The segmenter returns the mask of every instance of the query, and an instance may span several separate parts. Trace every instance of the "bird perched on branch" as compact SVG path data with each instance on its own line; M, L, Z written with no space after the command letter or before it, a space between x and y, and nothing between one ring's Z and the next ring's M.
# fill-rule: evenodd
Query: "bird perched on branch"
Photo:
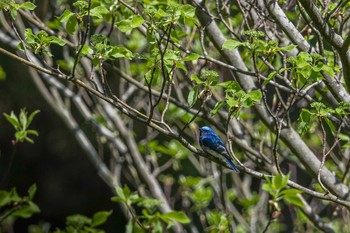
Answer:
M222 141L215 133L210 127L206 126L200 128L200 132L199 141L200 145L205 152L212 156L213 156L221 161L225 162L231 169L237 172L239 172L239 171L232 161L230 157L227 149Z

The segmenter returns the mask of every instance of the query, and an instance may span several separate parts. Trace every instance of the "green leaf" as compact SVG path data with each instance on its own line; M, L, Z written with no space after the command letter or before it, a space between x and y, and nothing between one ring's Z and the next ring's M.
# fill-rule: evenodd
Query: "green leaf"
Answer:
M12 215L16 217L26 218L30 218L33 214L41 212L38 206L34 203L30 201L27 203L29 204L22 207L17 208L16 210L12 212Z
M260 90L254 90L252 91L247 94L249 97L250 98L254 101L256 102L261 100L262 96L262 94Z
M90 55L94 53L93 49L92 49L87 45L83 45L83 47L81 51L82 54L86 55Z
M337 132L336 128L331 120L326 117L322 118L324 119L326 123L334 134L335 133Z
M198 96L198 85L195 85L190 91L188 95L187 101L190 107L191 107L196 103Z
M288 202L297 206L301 207L305 206L304 205L299 197L299 196L292 194L288 194L290 195L284 195L284 199Z
M125 203L125 199L124 199L120 197L113 197L110 199L114 202L118 202Z
M103 16L109 13L108 9L106 7L102 6L98 6L93 8L90 10L90 15L98 18L103 18Z
M20 128L20 124L18 118L13 114L15 113L11 112L11 115L9 115L5 113L4 114L4 115L6 119L13 127L17 129L18 128Z
M22 130L21 131L17 131L15 134L16 141L18 141L23 142L27 134L26 135L26 131Z
M240 42L236 40L228 40L224 42L222 46L223 51L225 49L230 50L238 48L238 47L243 45L245 43Z
M280 174L278 174L272 178L272 187L275 189L279 190L285 187L287 184L289 178L289 174L288 174L284 177Z
M213 197L213 191L209 186L208 188L200 187L193 192L191 193L190 198L195 204L195 207L199 209L207 207L211 201Z
M282 68L277 71L274 71L269 74L266 80L264 80L263 84L265 85L269 83L276 75L281 73L287 70L289 70L289 68Z
M137 205L143 207L147 209L152 210L157 208L163 204L163 201L160 200L147 197L147 198L140 199L142 200L138 202Z
M123 189L121 187L117 186L116 189L117 195L124 200L126 200L126 197L125 197Z
M183 5L182 5L180 9L182 14L185 18L193 18L195 16L195 12L196 8L191 5L187 4Z
M196 83L196 84L200 84L205 83L195 74L191 74L190 79Z
M228 96L226 96L226 104L227 104L229 108L234 108L239 107L239 101L235 98Z
M339 133L338 137L342 140L345 141L350 141L350 136L349 136L345 134Z
M77 9L81 12L87 11L86 10L88 7L88 2L85 0L79 0L73 3L73 5L77 8L79 8Z
M131 191L127 185L124 185L123 192L126 198L130 197L131 193Z
M286 189L280 192L281 195L294 195L301 194L302 192L301 190L293 189Z
M22 129L26 129L28 126L27 122L28 124L27 117L27 113L25 109L21 109L19 117L20 123L22 127Z
M91 223L91 219L83 215L79 214L75 214L75 215L68 216L66 219L66 225L69 226L76 228L82 228L87 225L90 225ZM78 231L72 231L72 233L74 232L74 233Z
M180 223L185 224L190 223L190 219L187 217L185 213L178 211L171 211L173 212L169 212L162 215L168 218L176 221Z
M201 75L201 79L205 80L206 85L209 86L216 86L218 81L219 75L216 71L212 70L206 70L202 71Z
M180 175L179 179L179 183L182 185L186 186L187 187L194 187L203 179L200 177L196 177Z
M122 20L116 23L118 29L122 32L126 32L134 28L132 26L132 21L129 19L125 19L123 20Z
M278 73L277 71L273 71L275 72L271 72L268 76L266 80L264 80L263 85L265 85L269 83Z
M141 26L145 21L143 17L138 15L135 15L132 19L131 23L131 27L134 28Z
M3 68L4 67L0 66L0 81L2 81L6 80L6 73ZM23 43L18 43L21 44Z
M36 7L36 5L31 2L27 1L29 2L26 2L22 4L21 4L19 8L30 10L34 10Z
M124 57L130 59L132 59L132 52L126 48L125 47L117 46L113 46L109 47L111 48L107 53L106 55L109 57L114 58L119 58Z
M27 122L28 126L29 126L34 118L39 112L40 114L40 110L34 110L36 111L32 112L28 118L28 124Z
M14 19L15 20L17 16L17 10L13 9L12 8L10 12L12 19Z
M74 14L75 16L75 14L68 10L65 10L61 16L59 17L59 21L62 22L67 22Z
M66 24L66 29L69 34L73 34L78 28L78 22L75 14L73 14L72 16L71 14L71 18L70 16Z
M217 102L214 108L214 109L211 110L211 116L215 116L219 110L225 106L227 104L223 101L218 101L220 102Z
M329 66L325 64L322 66L322 71L326 72L328 74L333 77L334 75L335 77L335 73L333 67Z
M10 193L6 191L0 191L0 207L2 207L6 205L12 201L11 198Z
M290 45L283 47L279 48L279 50L284 51L288 51L286 52L291 51L297 47L296 45Z
M28 135L40 136L39 135L39 133L35 130L28 130L26 131Z
M36 184L34 184L28 189L29 199L30 200L32 200L37 190L37 188Z
M25 28L25 39L28 44L37 44L38 42L38 37L33 33L31 28L27 28L26 30Z
M191 54L190 54L187 56L181 59L181 61L189 61L196 60L201 56L199 54L193 53Z
M271 194L275 192L275 190L272 186L271 184L267 183L262 185L262 189Z
M51 43L57 44L61 46L64 46L66 44L65 40L59 38L55 36L49 36L48 38Z
M282 176L282 181L281 185L282 187L286 187L290 178L290 173L286 174L283 178Z
M100 225L104 223L112 213L112 209L111 211L102 211L98 212L93 215L92 220L91 227L95 227Z
M32 144L34 144L34 141L28 137L24 137L23 141L22 139L21 142L26 141Z

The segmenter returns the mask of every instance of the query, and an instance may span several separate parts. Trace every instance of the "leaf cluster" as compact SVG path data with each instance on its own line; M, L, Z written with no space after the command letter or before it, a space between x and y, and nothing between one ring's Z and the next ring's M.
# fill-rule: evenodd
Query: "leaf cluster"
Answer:
M271 179L266 177L265 179L267 183L262 185L262 189L266 191L271 195L272 199L269 203L270 203L274 210L278 211L282 210L280 206L279 201L283 200L291 204L301 207L303 206L303 204L299 196L302 192L300 190L294 189L287 189L287 184L290 177L290 173L286 174L288 175L282 176L281 174L277 174L277 175L272 177Z
M36 115L41 111L37 110L31 113L28 118L28 114L25 109L21 109L20 112L19 116L16 116L12 110L10 114L11 115L4 113L4 115L7 120L15 129L15 136L16 142L22 142L26 141L30 143L34 143L34 142L30 137L29 139L29 135L39 136L38 132L35 130L28 129L28 128Z
M179 211L172 211L164 214L157 211L157 209L164 203L161 201L153 198L147 197L142 197L137 194L139 193L132 193L130 189L125 185L124 188L116 187L117 196L112 198L112 201L121 203L125 204L131 213L133 218L129 222L127 228L127 232L163 232L167 229L171 228L174 224L174 221L179 223L186 224L190 222L190 220L183 212ZM135 211L134 205L141 209L140 214L136 214L136 209Z
M56 44L60 46L64 46L66 43L64 40L59 38L55 36L48 36L47 32L41 30L35 34L33 32L31 28L27 28L26 30L25 28L25 44L21 43L20 43L16 46L21 50L28 49L32 50L35 54L44 54L49 56L53 56L49 50L46 48L48 47L52 44Z
M17 16L18 12L18 10L23 9L29 10L33 10L37 7L36 6L34 3L27 1L23 3L19 4L14 1L16 0L2 0L0 3L0 10L5 10L6 12L10 12L12 19L15 20Z
M98 227L105 223L110 215L112 214L112 211L99 211L92 216L92 218L79 214L72 215L67 217L66 220L66 225L65 229L61 230L62 229L57 229L52 233L78 233L76 232L83 233L104 233L105 231L99 228Z
M34 183L28 190L28 196L20 197L15 188L10 191L6 191L2 190L0 192L0 232L4 228L5 222L11 219L22 218L30 218L33 214L41 212L40 211L39 207L32 201L37 189L36 185Z

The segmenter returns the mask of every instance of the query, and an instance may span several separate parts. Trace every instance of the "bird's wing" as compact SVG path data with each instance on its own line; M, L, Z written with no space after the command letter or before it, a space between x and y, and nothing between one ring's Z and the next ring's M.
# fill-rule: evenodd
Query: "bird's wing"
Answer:
M200 143L202 147L207 153L211 154L215 157L226 162L231 169L237 172L239 172L239 171L232 161L225 146L219 137L215 135L209 135L211 136L201 138ZM218 153L219 155L219 156L217 155Z
M218 153L229 159L231 158L228 155L227 150L225 146L221 140L221 139L216 136L211 135L210 137L204 137L202 140L202 144L209 149Z

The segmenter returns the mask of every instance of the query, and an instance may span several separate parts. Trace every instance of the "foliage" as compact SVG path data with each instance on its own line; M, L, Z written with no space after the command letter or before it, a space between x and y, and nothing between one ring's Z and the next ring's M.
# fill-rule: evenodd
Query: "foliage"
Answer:
M14 188L9 191L0 190L0 232L6 231L6 227L11 226L11 222L14 222L18 218L30 218L33 214L41 212L40 211L39 207L32 201L35 194L38 189L34 183L28 190L28 196L21 197L17 192L15 188Z
M11 222L13 222L18 218L31 218L35 214L40 212L39 207L32 201L36 193L37 189L36 184L33 184L28 190L28 196L20 197L14 187L10 192L2 190L0 192L0 232L7 232L6 227L11 226ZM53 233L72 233L76 232L85 233L104 233L104 231L98 228L100 226L106 222L107 218L111 215L112 211L101 211L96 213L90 218L79 214L68 216L66 220L66 226L64 230L57 229L53 231ZM32 225L28 228L29 233L37 233L52 232L47 229L45 231L45 227L38 225Z
M127 228L127 232L163 232L172 227L175 221L180 223L187 224L191 221L183 212L179 211L173 211L165 213L156 212L157 208L163 204L162 201L153 198L145 197L141 197L136 193L131 193L130 189L125 185L124 188L116 187L117 196L112 198L112 201L117 202L125 204L132 216L132 217L128 224ZM141 208L141 214L137 216L135 209L132 205L135 205Z
M37 110L31 113L28 118L28 114L25 109L21 109L19 116L16 116L12 110L10 114L11 115L4 113L4 115L7 120L15 129L16 130L15 135L16 142L22 142L26 141L30 143L35 143L32 139L28 137L30 135L39 136L38 132L35 130L28 129L34 118L40 111L41 110Z
M267 183L262 186L263 190L267 191L272 197L272 200L270 200L270 204L275 210L280 211L281 209L279 204L277 203L281 200L284 200L289 203L298 206L302 207L304 205L303 204L299 196L302 192L302 191L294 189L286 189L287 184L290 177L290 173L289 173L285 176L280 175L282 174L278 174L270 179L269 178L265 178L265 179Z
M349 196L350 140L349 130L350 88L349 56L350 4L342 1L263 1L257 5L255 1L210 1L144 0L136 1L92 0L56 1L49 4L5 0L0 3L1 21L4 25L0 30L1 53L32 67L32 77L80 143L108 186L116 189L113 201L121 203L130 219L126 227L128 232L157 232L172 231L223 232L304 231L313 232L319 230L332 232L344 223L350 204ZM224 140L229 156L242 162L242 174L234 174L224 169L221 163L198 148L198 126L210 125ZM19 116L3 114L16 130L16 142L34 142L29 136L39 134L28 128L38 110L29 115L22 109ZM96 217L74 216L67 219L67 228L61 232L93 229L106 220L110 212L102 212ZM47 13L41 9L49 5Z
M107 218L111 215L112 211L101 211L96 213L90 218L86 216L79 214L68 216L66 219L66 226L64 230L57 229L52 233L72 233L76 232L87 233L104 233L105 231L98 228L100 226L106 222Z

